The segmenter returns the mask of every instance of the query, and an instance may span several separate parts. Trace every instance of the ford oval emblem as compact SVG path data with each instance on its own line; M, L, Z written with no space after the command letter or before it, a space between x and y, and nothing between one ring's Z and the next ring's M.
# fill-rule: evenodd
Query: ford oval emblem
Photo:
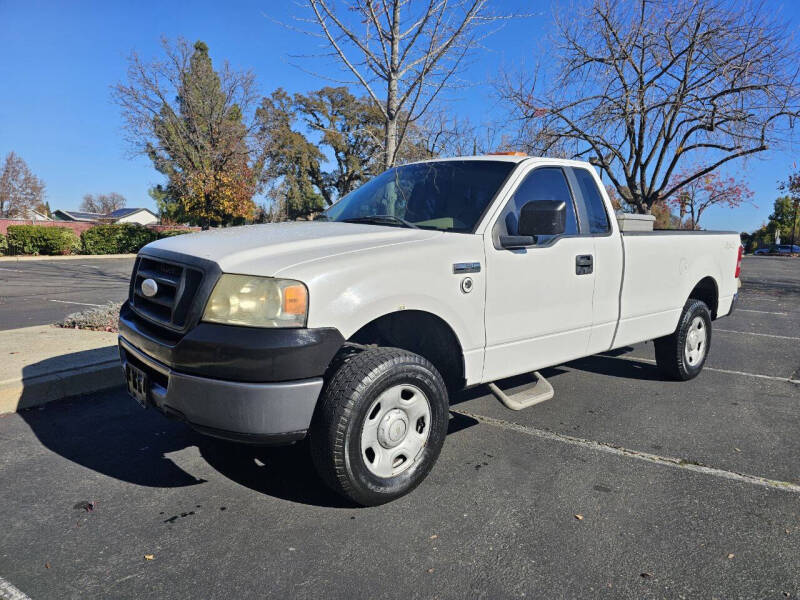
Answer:
M158 291L158 287L157 282L149 278L142 281L141 286L141 290L144 296L148 297L152 297L156 295Z

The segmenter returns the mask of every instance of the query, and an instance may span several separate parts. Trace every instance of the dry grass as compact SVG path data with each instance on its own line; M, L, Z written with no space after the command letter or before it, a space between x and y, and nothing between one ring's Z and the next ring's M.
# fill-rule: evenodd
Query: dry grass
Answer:
M121 303L115 303L111 302L101 307L93 308L68 315L63 321L56 323L57 326L65 328L94 330L99 331L118 332L118 319Z

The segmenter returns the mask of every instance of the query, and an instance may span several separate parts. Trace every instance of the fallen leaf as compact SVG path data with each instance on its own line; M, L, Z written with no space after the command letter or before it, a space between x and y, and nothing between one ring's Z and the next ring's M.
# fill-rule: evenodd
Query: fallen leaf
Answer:
M584 518L585 517L581 514L575 514L574 516L577 520L582 521Z
M150 560L154 560L154 555L152 554L145 554L144 556L145 560L152 561Z
M728 559L732 559L736 556L732 553L729 553L727 556Z

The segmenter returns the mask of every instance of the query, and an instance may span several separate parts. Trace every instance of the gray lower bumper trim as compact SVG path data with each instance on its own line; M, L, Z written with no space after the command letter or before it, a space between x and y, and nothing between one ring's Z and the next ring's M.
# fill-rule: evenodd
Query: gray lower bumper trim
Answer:
M288 382L264 383L235 382L205 378L176 372L151 358L120 337L120 345L122 349L123 368L127 353L147 367L166 377L166 388L151 380L149 397L152 403L165 412L177 412L192 425L239 434L267 437L308 430L323 382L322 377Z

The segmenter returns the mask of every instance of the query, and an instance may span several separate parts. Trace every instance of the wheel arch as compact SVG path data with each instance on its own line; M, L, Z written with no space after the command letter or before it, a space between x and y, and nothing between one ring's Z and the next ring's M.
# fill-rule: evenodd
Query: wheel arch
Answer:
M463 347L453 328L441 317L429 311L414 309L407 309L386 313L371 319L348 337L347 342L364 345L390 346L404 349L422 356L431 362L441 374L450 390L463 388L466 379Z
M711 313L712 319L716 319L719 300L719 287L716 280L711 276L706 276L701 279L693 288L689 294L688 299L695 299L703 301L708 307Z

